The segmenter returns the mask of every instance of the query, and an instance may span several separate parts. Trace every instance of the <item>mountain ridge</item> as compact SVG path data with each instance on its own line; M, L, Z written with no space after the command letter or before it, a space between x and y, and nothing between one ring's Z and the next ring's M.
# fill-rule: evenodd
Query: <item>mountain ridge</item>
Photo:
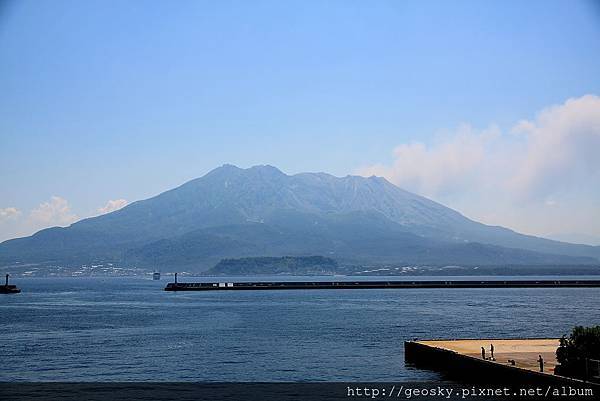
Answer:
M486 258L495 263L561 263L592 264L600 262L600 247L570 244L517 233L506 228L481 224L441 204L399 188L381 177L335 176L324 173L303 173L288 175L273 166L255 166L245 169L226 164L200 177L151 198L134 202L115 212L81 220L68 227L44 229L29 237L10 240L0 243L0 263L28 262L77 264L92 260L104 260L125 264L185 266L199 271L207 269L224 257L274 256L320 254L358 263L374 260L383 263L467 263L486 264Z

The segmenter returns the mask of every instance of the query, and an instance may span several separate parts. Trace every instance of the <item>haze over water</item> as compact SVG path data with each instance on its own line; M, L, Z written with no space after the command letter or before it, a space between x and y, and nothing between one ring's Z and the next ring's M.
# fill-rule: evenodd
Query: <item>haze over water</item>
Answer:
M331 290L198 292L172 293L162 291L166 281L153 281L136 278L52 278L48 279L18 279L23 293L2 298L0 305L3 329L0 353L12 363L0 365L0 381L335 381L432 380L440 378L437 373L412 368L404 364L403 341L414 338L558 337L569 332L573 325L588 324L600 309L600 288L496 289Z

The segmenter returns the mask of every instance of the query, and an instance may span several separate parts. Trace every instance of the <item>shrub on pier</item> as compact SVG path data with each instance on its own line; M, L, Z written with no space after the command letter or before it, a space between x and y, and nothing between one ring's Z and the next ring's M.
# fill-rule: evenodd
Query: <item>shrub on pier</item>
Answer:
M576 326L572 331L569 337L563 336L560 340L560 345L556 352L557 360L560 365L556 367L555 373L564 376L572 377L592 381L600 381L600 372L598 372L600 362L600 326L590 327Z

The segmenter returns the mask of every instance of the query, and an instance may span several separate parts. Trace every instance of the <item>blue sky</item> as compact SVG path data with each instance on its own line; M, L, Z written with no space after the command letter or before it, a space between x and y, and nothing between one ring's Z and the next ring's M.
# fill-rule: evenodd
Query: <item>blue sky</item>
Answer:
M577 119L579 107L588 111L583 144L578 141L569 160L581 160L577 152L597 143L596 100L583 97L600 95L600 3L589 1L372 1L62 1L22 1L4 1L0 7L0 212L0 240L29 233L46 225L61 224L95 214L111 200L139 200L169 189L227 162L238 165L272 164L286 172L323 171L337 175L377 173L410 190L424 194L489 224L500 224L535 234L581 234L600 237L600 233L588 221L600 213L598 192L562 186L531 195L525 169L506 177L480 159L459 169L451 178L426 173L445 163L448 146L483 153L483 159L500 158L495 150L516 147L524 156L512 163L537 166L532 148L541 148L533 138L549 137L554 128L537 117L554 106ZM478 183L498 179L514 192L500 203L480 206L495 199L492 193L473 189ZM593 185L600 169L591 158L589 164L575 170L576 181ZM514 137L513 131L524 119L537 126L540 133ZM556 208L529 222L514 207L522 204L524 216L542 205ZM562 224L569 209L580 209L579 223ZM411 154L419 172L407 178L403 172ZM473 169L487 172L473 182ZM512 181L527 181L516 191ZM409 148L419 143L425 151ZM565 102L584 98L573 106ZM565 207L557 215L556 205ZM572 176L558 178L573 182ZM578 119L571 126L582 127Z

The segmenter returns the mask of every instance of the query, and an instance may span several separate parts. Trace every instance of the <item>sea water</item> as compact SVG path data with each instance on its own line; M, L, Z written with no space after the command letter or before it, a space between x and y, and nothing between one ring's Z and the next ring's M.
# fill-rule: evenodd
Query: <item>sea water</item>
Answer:
M12 280L24 291L20 294L0 296L0 356L0 381L406 381L439 380L439 374L405 365L403 341L416 338L483 338L558 337L569 332L574 325L600 325L600 288L449 289L383 289L183 292L164 292L166 280L156 281L139 278L29 278ZM247 281L257 278L187 279L179 281ZM298 280L332 279L303 277ZM503 276L486 279L508 279Z

